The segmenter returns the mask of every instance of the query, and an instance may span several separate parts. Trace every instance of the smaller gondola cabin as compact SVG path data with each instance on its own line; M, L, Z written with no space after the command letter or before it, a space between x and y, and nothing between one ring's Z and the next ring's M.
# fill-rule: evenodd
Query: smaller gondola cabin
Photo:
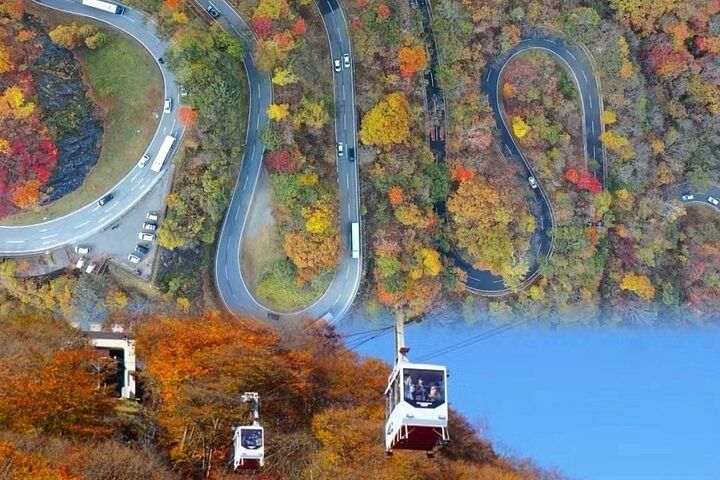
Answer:
M244 470L252 470L261 468L264 463L264 432L263 427L256 425L250 426L240 426L235 428L234 435L234 468Z

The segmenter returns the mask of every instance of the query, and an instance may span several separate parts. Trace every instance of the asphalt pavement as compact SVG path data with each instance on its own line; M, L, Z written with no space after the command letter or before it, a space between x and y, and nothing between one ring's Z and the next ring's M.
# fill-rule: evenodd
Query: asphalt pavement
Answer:
M172 156L180 143L184 128L177 118L177 107L180 103L178 87L171 71L157 61L167 49L167 42L157 37L154 25L147 16L128 7L122 15L112 14L82 5L79 0L33 0L36 4L75 15L86 17L105 23L129 35L142 44L156 61L164 80L164 98L172 98L174 107L170 114L162 114L157 129L147 150L152 160L144 168L134 167L110 190L114 198L103 206L97 205L95 201L67 215L36 224L17 226L0 226L0 256L9 257L27 256L78 243L109 226L127 212L147 194L167 171ZM162 170L158 173L151 171L150 165L165 136L174 134L178 139Z
M340 191L340 228L343 247L335 275L327 290L313 305L291 313L277 312L261 304L250 292L243 278L241 265L242 243L262 163L264 149L259 134L267 125L267 108L272 102L272 85L268 75L257 70L252 55L251 47L244 59L250 92L249 116L246 146L238 178L219 238L215 267L216 281L220 295L225 305L231 312L282 321L325 318L329 321L336 321L349 309L359 286L363 259L351 259L349 243L350 227L351 222L360 222L358 170L355 162L349 162L347 155L338 159L338 179ZM334 112L336 141L344 143L347 147L355 147L357 143L353 75L352 66L334 74ZM345 16L337 1L319 0L319 7L327 32L332 59L341 58L344 53L352 54ZM225 0L195 0L205 9L212 3L221 15L217 20L221 27L243 38L248 46L252 46L256 43L249 28L239 14ZM332 61L327 58L328 68L333 69Z

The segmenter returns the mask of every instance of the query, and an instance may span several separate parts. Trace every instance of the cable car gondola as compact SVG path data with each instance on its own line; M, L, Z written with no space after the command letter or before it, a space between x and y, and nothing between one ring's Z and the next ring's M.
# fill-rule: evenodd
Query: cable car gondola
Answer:
M386 406L385 442L386 453L392 454L393 449L421 450L432 456L436 447L445 445L449 440L448 432L447 371L444 366L411 363L406 356L409 350L404 346L403 321L399 320L396 326L396 338L397 354L395 367L389 377L388 386L385 392Z
M242 397L243 402L253 403L253 424L248 426L241 426L235 427L233 440L234 446L234 469L249 470L256 470L262 467L264 463L264 429L259 423L259 397L257 393L251 392L247 392Z

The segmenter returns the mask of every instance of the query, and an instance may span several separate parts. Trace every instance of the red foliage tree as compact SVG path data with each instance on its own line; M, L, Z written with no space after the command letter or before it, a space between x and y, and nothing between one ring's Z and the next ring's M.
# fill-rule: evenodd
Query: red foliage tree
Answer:
M288 173L296 171L297 167L297 162L288 149L279 150L271 152L266 155L265 162L266 167L270 173Z
M602 190L602 186L597 178L589 172L585 170L580 171L574 168L569 168L564 174L564 178L581 190L585 190L590 192L593 194L599 194Z
M293 27L293 34L296 36L300 36L305 34L307 29L306 24L304 19L300 18L299 18L294 22Z
M268 37L272 31L273 22L271 18L259 16L251 19L251 28L256 35L262 39L264 39Z

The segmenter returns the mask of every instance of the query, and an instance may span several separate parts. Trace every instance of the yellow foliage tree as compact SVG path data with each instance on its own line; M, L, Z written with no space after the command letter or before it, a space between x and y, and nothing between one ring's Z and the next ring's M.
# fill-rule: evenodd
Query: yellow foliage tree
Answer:
M654 286L648 277L644 275L636 274L633 272L628 272L623 277L620 284L621 289L633 292L641 298L648 300L654 298L655 290Z
M6 154L10 152L10 145L7 139L0 138L0 153L4 153Z
M0 45L0 74L9 72L14 69L13 61L12 63L9 52L4 46Z
M22 90L16 86L8 87L0 98L0 117L4 115L11 115L17 119L22 119L26 118L32 114L35 107L35 103L25 103L25 96Z
M289 114L289 104L270 104L267 110L267 113L270 120L276 121L280 121L286 118Z
M394 92L384 96L382 100L363 117L361 129L359 133L361 141L367 145L375 145L386 146L404 142L409 138L410 127L409 104L404 92Z
M332 226L332 216L329 207L318 202L317 201L313 208L303 208L302 214L306 221L305 227L308 232L313 234L320 235L324 234L330 230Z
M616 123L617 119L617 117L614 111L610 110L604 110L601 117L601 121L606 125L612 124Z
M441 272L442 268L442 264L440 258L440 254L436 250L429 248L424 248L420 250L420 254L422 261L423 271L425 275L433 276L437 276Z
M519 116L515 116L512 120L512 127L514 135L518 138L523 138L529 133L531 129L529 125Z
M635 153L627 138L612 131L606 131L600 137L604 145L609 149L614 152L623 160L629 160L635 157Z
M272 83L281 86L285 86L296 83L299 79L299 76L294 73L291 67L279 67L274 70L274 74L272 78Z

